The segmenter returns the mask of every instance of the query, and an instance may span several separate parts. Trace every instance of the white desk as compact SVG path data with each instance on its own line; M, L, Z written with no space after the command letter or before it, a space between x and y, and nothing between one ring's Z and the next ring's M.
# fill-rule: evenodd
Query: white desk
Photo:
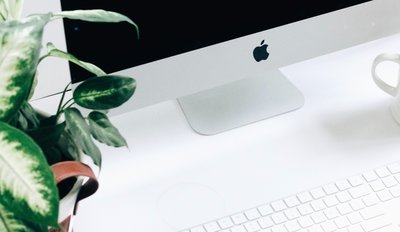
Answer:
M198 135L189 127L177 103L172 100L122 115L110 118L128 140L130 150L124 148L116 149L102 146L103 158L103 168L99 177L100 187L97 193L80 203L74 232L104 231L171 232L252 207L273 200L377 167L400 159L400 127L393 120L388 110L392 98L380 90L371 80L370 67L373 57L382 52L400 52L400 34L392 37L287 67L282 70L287 76L305 95L305 106L296 111L213 136ZM35 104L48 107L50 99L43 99ZM391 67L387 67L386 72L393 71Z

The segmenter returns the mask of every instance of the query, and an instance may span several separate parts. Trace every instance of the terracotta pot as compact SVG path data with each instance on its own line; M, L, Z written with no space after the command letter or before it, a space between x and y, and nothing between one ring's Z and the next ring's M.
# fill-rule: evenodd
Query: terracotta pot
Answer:
M79 201L90 196L96 192L99 186L96 175L90 167L82 162L76 161L64 161L52 165L51 167L55 176L55 179L60 191L60 196L59 221L61 229L49 229L50 232L68 232L73 231L72 218L76 215Z

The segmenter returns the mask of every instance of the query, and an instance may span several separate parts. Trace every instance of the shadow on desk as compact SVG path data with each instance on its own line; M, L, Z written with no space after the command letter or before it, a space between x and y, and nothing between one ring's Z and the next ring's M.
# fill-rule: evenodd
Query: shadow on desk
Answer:
M400 127L394 120L391 115L388 101L380 102L382 103L366 106L355 107L351 109L339 111L333 111L328 114L321 115L323 127L326 129L326 133L338 143L338 145L347 146L351 146L352 149L368 149L372 147L383 146L394 144L400 144Z

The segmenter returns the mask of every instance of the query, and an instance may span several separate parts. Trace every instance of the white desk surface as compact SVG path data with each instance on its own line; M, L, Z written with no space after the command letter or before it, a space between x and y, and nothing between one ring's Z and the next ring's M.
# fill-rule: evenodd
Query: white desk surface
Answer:
M213 136L203 136L195 133L189 126L176 101L172 100L110 118L127 139L130 149L101 146L103 154L103 167L99 176L100 188L94 195L80 203L75 224L75 232L102 231L171 232L227 215L314 187L377 167L400 159L400 127L391 117L389 107L393 99L378 88L372 81L370 67L375 56L383 52L400 52L400 34L283 68L282 72L305 94L305 105L299 110ZM33 102L39 107L50 109L56 99L48 98ZM391 65L382 65L381 71L394 75L399 69Z

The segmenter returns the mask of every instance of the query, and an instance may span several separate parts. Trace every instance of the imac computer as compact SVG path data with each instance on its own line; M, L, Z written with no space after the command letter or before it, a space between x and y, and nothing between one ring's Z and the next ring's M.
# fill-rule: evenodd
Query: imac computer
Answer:
M139 26L140 38L132 26L124 23L110 24L100 24L64 19L64 27L67 50L82 60L93 63L103 68L106 72L130 76L137 80L137 90L132 99L112 113L118 114L137 109L171 99L177 99L191 127L200 134L213 135L254 122L299 109L306 102L301 91L280 72L279 68L305 60L347 48L400 32L400 2L396 0L340 0L318 1L313 0L264 2L242 2L225 4L208 1L179 3L171 2L143 2L136 4L129 1L78 0L61 0L61 10L88 9L100 8L122 13L131 18ZM71 63L69 67L73 86L92 75Z

